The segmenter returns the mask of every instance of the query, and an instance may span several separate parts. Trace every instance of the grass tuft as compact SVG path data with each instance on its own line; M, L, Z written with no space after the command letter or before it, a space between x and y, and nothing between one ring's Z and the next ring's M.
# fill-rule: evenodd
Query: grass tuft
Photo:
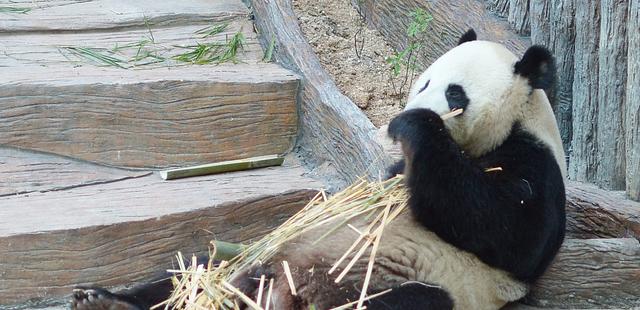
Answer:
M225 24L214 25L206 27L196 31L195 33L203 36L201 38L205 38L216 35L223 32L227 28L229 24L227 23L223 23Z
M129 67L126 60L114 56L113 52L105 49L82 47L62 47L66 50L78 57L86 60L99 66L111 66L120 68L125 69Z
M164 57L167 48L156 42L150 25L145 16L145 24L149 32L148 36L138 41L121 45L117 44L111 49L88 47L80 47L70 46L61 48L75 56L87 61L92 64L100 66L109 66L126 69L165 62L170 59L179 62L197 64L219 64L229 62L238 63L238 52L244 48L245 39L241 29L225 42L218 41L202 43L190 46L181 46L188 51L180 54ZM196 31L196 35L201 35L205 38L219 34L227 28L228 23L206 27Z
M265 62L272 62L274 50L275 50L275 44L276 42L275 37L272 37L271 41L270 41L269 45L265 51L262 61Z
M190 51L172 57L177 61L186 62L197 64L209 64L213 63L217 64L229 62L237 63L237 52L243 48L245 41L244 36L242 32L238 32L232 36L232 38L225 43L227 44L218 42L204 43L199 43L194 46L186 47Z

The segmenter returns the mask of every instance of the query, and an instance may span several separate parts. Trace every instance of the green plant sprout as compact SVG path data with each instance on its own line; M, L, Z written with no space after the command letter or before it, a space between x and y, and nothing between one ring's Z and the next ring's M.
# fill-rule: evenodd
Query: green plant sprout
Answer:
M415 73L418 69L417 59L416 55L420 52L423 46L420 42L420 35L427 31L429 25L433 18L430 14L423 9L417 8L409 15L413 18L407 29L407 47L403 50L394 52L392 55L386 58L386 62L390 65L390 79L396 95L399 98L401 106L405 87L411 84L415 78ZM394 79L402 75L402 82L396 86Z

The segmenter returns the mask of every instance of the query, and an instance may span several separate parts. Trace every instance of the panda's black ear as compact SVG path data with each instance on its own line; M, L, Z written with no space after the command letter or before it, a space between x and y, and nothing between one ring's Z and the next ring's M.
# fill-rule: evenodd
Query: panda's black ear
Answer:
M458 45L460 45L466 42L473 41L475 41L477 38L476 32L472 29L470 29L462 35L459 39L458 41Z
M521 60L517 62L514 67L514 71L515 73L527 78L532 88L537 89L548 89L553 85L555 77L555 63L551 52L543 46L533 45L524 54Z

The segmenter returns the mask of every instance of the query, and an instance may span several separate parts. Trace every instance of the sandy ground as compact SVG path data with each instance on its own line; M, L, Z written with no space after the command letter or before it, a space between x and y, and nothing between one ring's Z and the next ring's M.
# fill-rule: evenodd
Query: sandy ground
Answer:
M301 28L307 40L311 44L324 67L333 78L340 90L361 108L373 123L378 126L388 123L391 118L401 111L401 103L405 103L406 91L399 95L392 84L398 85L402 82L400 78L392 79L390 67L384 59L394 53L391 46L385 42L384 38L378 31L367 28L362 18L348 0L293 0L294 9L299 19Z

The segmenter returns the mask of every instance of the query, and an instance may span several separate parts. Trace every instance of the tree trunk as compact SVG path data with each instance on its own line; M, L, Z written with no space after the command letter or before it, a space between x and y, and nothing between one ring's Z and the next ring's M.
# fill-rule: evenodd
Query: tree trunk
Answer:
M607 308L618 307L631 308L640 306L640 250L640 245L636 239L628 238L624 239L566 239L558 255L548 270L534 285L530 293L525 299L525 303L541 307L566 309L581 308Z
M508 17L509 13L509 0L487 0L488 4L487 7L497 15L504 18Z
M568 172L569 178L578 181L585 182L594 180L596 172L597 162L598 89L599 81L598 75L599 69L599 56L598 58L600 27L600 0L582 0L581 4L576 6L575 19L576 36L575 41L575 51L579 51L574 55L573 100L573 131Z
M601 0L601 23L599 47L599 68L597 140L597 151L598 157L595 183L602 187L617 190L625 189L625 149L624 126L625 111L624 107L627 72L627 46L626 25L628 9L627 0Z
M530 9L531 37L532 43L545 46L549 46L550 26L550 20L549 15L550 3L547 1L541 1L537 0L530 2L529 11Z
M565 150L569 150L572 134L572 91L574 64L574 54L575 26L574 17L575 13L574 4L574 0L552 0L550 12L550 29L555 30L550 32L549 43L549 47L553 52L556 59L556 67L557 77L551 100L559 127L562 140Z
M529 12L529 0L510 0L509 7L508 23L514 28L515 32L521 35L529 35L530 31Z
M633 199L640 201L640 0L631 0L629 6L629 11L627 27L628 31L628 44L627 68L628 72L627 83L626 110L626 121L625 125L626 133L626 187L628 195Z

